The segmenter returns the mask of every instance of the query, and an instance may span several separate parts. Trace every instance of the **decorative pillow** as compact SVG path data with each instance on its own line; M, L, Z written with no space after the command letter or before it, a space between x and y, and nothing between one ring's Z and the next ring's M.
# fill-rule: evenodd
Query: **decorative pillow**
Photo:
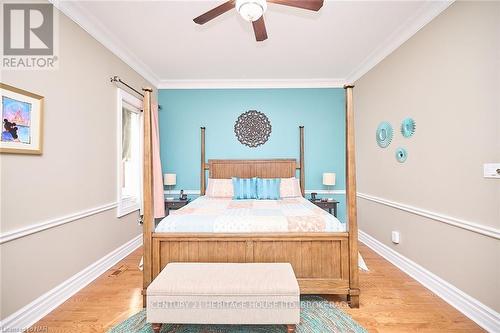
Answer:
M257 198L263 200L276 200L280 199L280 188L281 178L257 178Z
M233 191L233 199L239 200L244 199L257 199L257 189L256 182L257 178L240 178L232 177Z
M210 197L214 197L229 198L233 197L233 185L231 179L215 179L209 178L207 187L206 192L206 196Z
M301 190L300 187L299 179L293 177L291 178L283 178L281 179L280 188L280 197L283 198L299 197L302 196Z

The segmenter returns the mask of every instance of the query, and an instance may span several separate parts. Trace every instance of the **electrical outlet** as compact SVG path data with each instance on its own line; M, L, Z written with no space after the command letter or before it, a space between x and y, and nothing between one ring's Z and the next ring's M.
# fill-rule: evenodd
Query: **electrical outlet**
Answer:
M391 238L393 243L395 244L399 244L400 242L400 233L397 231L392 231Z

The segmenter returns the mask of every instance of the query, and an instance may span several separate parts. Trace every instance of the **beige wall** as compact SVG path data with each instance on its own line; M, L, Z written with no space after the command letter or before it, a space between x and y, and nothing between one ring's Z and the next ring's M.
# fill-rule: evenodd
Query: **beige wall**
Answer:
M356 82L355 97L358 176L358 191L363 193L495 228L500 228L500 180L482 178L483 163L500 161L500 2L456 2L444 12L373 69ZM500 311L500 301L498 294L500 275L500 241L492 238L359 198L359 219L360 229L441 277L495 310ZM389 121L395 129L394 140L387 149L378 148L375 139L375 131L380 121ZM417 125L416 135L410 139L403 138L399 131L401 120L408 116L414 117ZM402 165L395 160L395 149L399 146L407 147L409 154L407 162ZM401 231L402 241L398 246L390 242L391 229Z
M108 81L111 76L118 75L137 88L150 84L64 15L60 14L60 65L57 71L28 71L2 72L2 82L45 96L45 120L44 151L42 156L1 155L1 232L9 231L116 202L116 126L116 87ZM71 223L6 243L1 245L1 318L4 318L141 233L141 227L136 223L137 212L120 219L115 218L117 212L113 209Z

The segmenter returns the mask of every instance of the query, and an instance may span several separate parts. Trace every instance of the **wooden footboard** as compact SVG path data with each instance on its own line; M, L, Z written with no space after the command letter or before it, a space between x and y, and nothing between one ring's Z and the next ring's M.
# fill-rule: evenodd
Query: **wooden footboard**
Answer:
M334 294L349 295L349 245L348 233L294 234L272 234L268 235L258 234L187 234L153 233L152 256L153 279L170 262L229 262L236 263L243 262L252 263L287 262L291 264L297 277L302 294Z

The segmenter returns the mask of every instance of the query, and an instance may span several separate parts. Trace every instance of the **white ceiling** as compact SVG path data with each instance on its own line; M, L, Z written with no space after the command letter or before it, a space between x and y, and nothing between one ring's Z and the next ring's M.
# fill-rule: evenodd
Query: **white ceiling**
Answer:
M202 26L195 24L192 19L224 1L180 1L102 1L54 2L55 5L79 24L98 40L158 87L178 87L299 86L338 86L357 79L410 37L447 7L452 2L420 1L326 1L319 13L269 3L265 18L269 39L258 44L255 40L251 24L243 20L234 9Z

